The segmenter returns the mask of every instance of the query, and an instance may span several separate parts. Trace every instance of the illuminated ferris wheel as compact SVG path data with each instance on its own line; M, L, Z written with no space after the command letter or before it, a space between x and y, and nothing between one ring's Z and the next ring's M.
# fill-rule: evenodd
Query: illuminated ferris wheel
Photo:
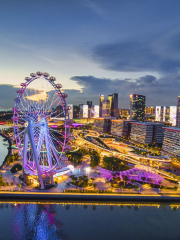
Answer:
M44 189L44 179L50 178L53 185L53 175L62 172L66 172L70 169L67 166L64 155L65 151L71 150L68 145L70 137L71 139L69 113L70 108L66 103L67 94L61 92L62 84L55 84L56 78L51 76L47 73L38 72L36 73L31 73L30 76L25 78L25 83L21 83L21 89L17 91L18 95L15 99L15 103L13 119L14 127L14 135L17 147L18 147L19 153L22 157L23 161L23 177L25 173L38 176L41 189ZM56 119L60 119L63 124L59 127L54 128L50 125L51 121L51 118Z

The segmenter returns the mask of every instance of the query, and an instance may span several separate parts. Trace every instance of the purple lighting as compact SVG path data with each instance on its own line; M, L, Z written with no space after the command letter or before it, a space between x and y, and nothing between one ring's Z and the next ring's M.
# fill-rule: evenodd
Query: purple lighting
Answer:
M122 181L124 176L127 176L130 180L133 179L137 181L142 181L142 177L146 178L145 179L144 182L148 183L152 182L156 184L160 184L158 183L164 180L164 178L157 174L157 173L138 168L134 168L129 170L117 172L117 175ZM100 172L101 176L108 179L112 179L113 177L112 173L114 172L112 171L98 167L98 169Z
M58 128L58 126L56 125L51 125L51 128Z
M84 124L74 123L71 125L74 127L82 127L83 125Z

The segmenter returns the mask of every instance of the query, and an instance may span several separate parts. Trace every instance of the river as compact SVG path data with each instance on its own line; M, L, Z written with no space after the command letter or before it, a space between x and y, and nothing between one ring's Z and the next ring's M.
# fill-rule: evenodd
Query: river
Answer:
M9 145L8 141L2 136L0 134L0 166L3 164L4 160L8 153L8 149ZM2 126L0 126L0 129L2 129Z
M173 210L169 205L164 204L162 205L158 204L154 206L148 206L144 203L142 206L128 205L109 205L69 204L48 204L35 204L31 203L27 204L12 204L0 203L0 227L1 239L26 240L54 240L58 239L81 240L132 240L152 240L180 239L180 230L179 225L180 213L180 209Z

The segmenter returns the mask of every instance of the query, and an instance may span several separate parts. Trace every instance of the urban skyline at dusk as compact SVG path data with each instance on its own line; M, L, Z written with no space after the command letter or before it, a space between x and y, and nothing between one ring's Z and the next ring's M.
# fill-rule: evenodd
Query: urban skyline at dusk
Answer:
M112 94L117 91L119 98L119 107L129 107L129 95L135 93L147 96L147 106L166 105L177 105L177 98L180 86L179 80L180 76L179 38L180 34L179 25L179 1L131 1L113 1L113 5L110 1L86 1L78 0L65 2L53 0L53 4L46 0L38 1L34 5L32 1L1 1L0 16L2 21L0 44L1 49L0 90L0 96L1 106L14 106L11 96L15 97L20 84L30 72L43 71L48 71L57 78L57 82L63 84L64 91L69 95L68 103L77 104L93 99L94 104L98 104L98 95L103 94Z
M156 240L179 239L180 233L179 225L180 213L180 41L180 0L174 0L22 0L0 0L0 156L0 239L6 240L35 239L50 240L117 240L121 239Z

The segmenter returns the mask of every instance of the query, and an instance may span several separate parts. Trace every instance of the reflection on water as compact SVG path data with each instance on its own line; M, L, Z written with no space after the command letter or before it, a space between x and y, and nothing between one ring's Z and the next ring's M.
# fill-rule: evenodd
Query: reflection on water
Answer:
M180 204L141 203L104 203L56 202L10 202L8 203L4 202L0 202L0 239L12 239L19 240L23 239L32 240L53 240L60 239L97 240L101 239L106 240L112 239L115 240L124 239L128 240L133 239L144 240L159 239L157 240L172 239L179 239L180 233L179 223L180 215Z
M65 236L62 235L61 226L61 222L57 219L55 210L56 206L54 205L42 204L44 205L36 204L17 204L15 208L15 216L13 230L14 235L15 239L26 239L39 240L60 239L65 239Z

